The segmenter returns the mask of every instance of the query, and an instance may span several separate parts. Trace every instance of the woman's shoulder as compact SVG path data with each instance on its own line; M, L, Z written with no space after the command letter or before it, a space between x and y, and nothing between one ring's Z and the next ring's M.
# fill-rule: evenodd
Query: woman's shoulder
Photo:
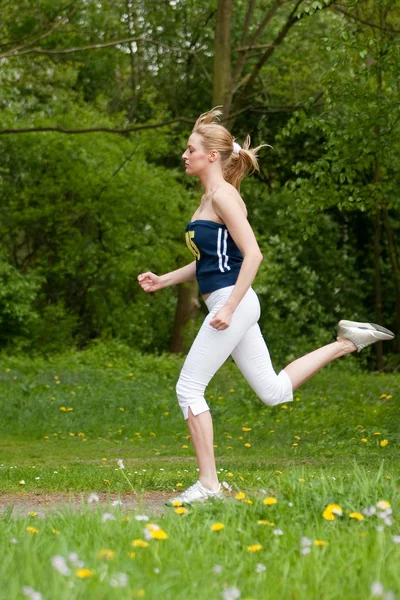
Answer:
M225 182L213 193L212 200L212 205L216 213L222 210L222 211L229 210L232 206L233 202L239 206L247 218L247 210L246 205L239 192L234 186L227 182Z

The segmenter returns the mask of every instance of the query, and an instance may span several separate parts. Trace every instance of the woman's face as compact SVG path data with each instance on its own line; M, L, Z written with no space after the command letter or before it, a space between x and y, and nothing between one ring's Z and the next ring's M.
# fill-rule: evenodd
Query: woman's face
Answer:
M187 148L183 154L182 157L184 161L186 173L193 176L198 176L210 165L209 157L210 153L205 151L202 144L202 136L197 133L192 133L188 141Z

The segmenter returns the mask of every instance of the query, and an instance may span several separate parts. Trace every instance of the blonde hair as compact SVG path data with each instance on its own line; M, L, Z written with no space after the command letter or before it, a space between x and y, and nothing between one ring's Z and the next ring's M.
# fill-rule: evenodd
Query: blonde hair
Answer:
M240 184L244 176L259 170L257 157L257 153L262 147L267 146L272 147L267 144L262 144L255 148L250 148L251 141L249 134L246 138L243 146L238 153L233 153L233 144L235 140L231 134L219 121L219 117L222 113L218 106L199 116L191 133L196 133L202 136L203 146L206 151L217 150L220 154L223 173L225 180L232 184L239 192Z

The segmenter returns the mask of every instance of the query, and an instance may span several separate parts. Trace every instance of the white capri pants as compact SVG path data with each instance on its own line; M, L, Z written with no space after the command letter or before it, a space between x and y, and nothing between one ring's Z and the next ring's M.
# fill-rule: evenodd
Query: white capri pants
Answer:
M194 341L183 366L176 387L177 398L185 419L187 419L189 406L194 416L210 409L204 397L205 390L212 377L227 359L231 355L244 376L257 395L265 404L272 406L293 401L293 391L290 378L284 370L276 375L271 362L269 352L259 326L260 308L259 300L254 290L250 287L233 314L231 324L227 329L219 331L208 324L218 311L227 301L234 287L230 286L212 292L205 301L209 311Z

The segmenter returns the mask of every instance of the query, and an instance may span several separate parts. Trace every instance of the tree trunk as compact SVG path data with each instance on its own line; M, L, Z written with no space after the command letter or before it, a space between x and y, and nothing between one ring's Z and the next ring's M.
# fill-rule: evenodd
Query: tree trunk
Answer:
M219 105L223 105L223 111L224 115L228 115L231 108L233 91L232 86L231 59L231 40L232 0L218 0L216 19L214 59L213 96L213 106Z
M394 239L393 230L391 225L387 208L383 208L383 214L384 224L387 236L389 254L391 262L394 277L396 297L396 303L395 307L396 315L396 331L400 332L400 269L396 246ZM400 336L397 336L396 343L396 351L400 353Z
M172 336L169 351L175 353L181 353L187 350L188 341L186 333L187 325L195 318L199 311L200 305L198 298L198 286L196 281L191 281L179 285L178 298Z

